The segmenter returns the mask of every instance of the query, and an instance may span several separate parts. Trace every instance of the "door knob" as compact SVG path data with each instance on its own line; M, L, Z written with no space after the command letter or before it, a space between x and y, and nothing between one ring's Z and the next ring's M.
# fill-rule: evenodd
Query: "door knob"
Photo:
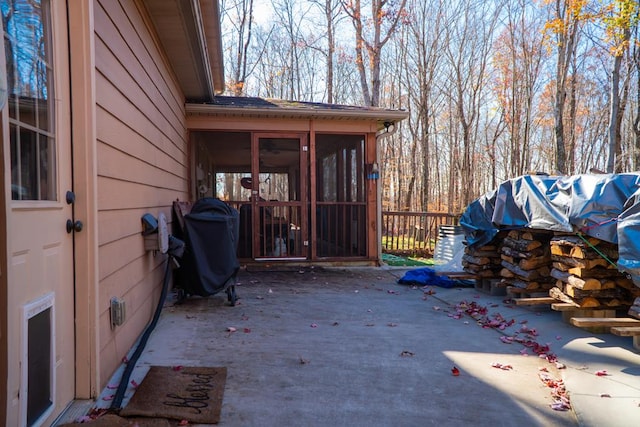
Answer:
M82 231L83 227L83 223L79 220L75 221L75 222L70 219L68 219L66 223L66 229L67 233L69 233L74 232L72 231L78 232Z

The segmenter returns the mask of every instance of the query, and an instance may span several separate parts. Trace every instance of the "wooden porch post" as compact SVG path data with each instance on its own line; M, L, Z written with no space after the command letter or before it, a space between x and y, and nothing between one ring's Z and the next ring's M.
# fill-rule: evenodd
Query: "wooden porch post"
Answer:
M378 238L379 217L378 212L378 179L366 179L367 199L367 258L380 262L378 250L379 245ZM375 133L369 133L366 135L365 150L365 164L368 165L377 162L377 141Z
M317 256L316 240L317 236L316 231L317 227L315 225L317 220L316 215L317 189L316 182L317 178L316 155L316 138L314 121L310 119L309 126L309 156L310 180L308 184L309 185L310 209L310 222L308 226L310 229L309 252L311 260L315 260ZM307 214L304 211L303 215Z

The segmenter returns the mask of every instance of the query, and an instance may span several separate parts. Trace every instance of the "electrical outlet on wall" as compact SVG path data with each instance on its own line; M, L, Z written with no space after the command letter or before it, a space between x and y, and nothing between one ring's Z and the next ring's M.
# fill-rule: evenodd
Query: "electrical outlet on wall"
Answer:
M110 307L111 323L112 329L123 324L126 318L126 307L125 302L122 298L112 297Z

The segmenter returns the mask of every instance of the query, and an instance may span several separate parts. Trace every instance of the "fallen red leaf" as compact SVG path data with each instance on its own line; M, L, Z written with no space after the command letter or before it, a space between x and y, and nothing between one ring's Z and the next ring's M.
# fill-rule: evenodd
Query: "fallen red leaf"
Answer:
M606 370L600 370L596 372L595 371L595 375L600 376L607 376L609 375Z
M458 368L454 366L451 370L453 376L459 376L460 372Z
M566 411L570 409L570 405L569 407L565 402L557 402L550 405L553 410L560 411Z
M503 370L511 370L513 369L511 365L504 365L500 363L495 362L491 364L492 367L497 368Z

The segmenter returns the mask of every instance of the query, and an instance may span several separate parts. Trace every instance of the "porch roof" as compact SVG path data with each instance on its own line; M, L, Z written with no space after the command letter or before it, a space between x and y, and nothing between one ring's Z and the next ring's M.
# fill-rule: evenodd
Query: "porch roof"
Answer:
M378 129L389 126L407 118L409 114L408 111L383 108L310 102L293 101L255 97L215 96L212 101L201 103L187 103L186 108L187 114L226 117L278 118L287 119L323 119L353 121L357 120L378 122Z
M163 47L166 52L166 56L174 71L187 101L207 101L213 99L215 94L224 92L224 76L219 7L218 0L195 0L191 1L177 0L143 0Z

